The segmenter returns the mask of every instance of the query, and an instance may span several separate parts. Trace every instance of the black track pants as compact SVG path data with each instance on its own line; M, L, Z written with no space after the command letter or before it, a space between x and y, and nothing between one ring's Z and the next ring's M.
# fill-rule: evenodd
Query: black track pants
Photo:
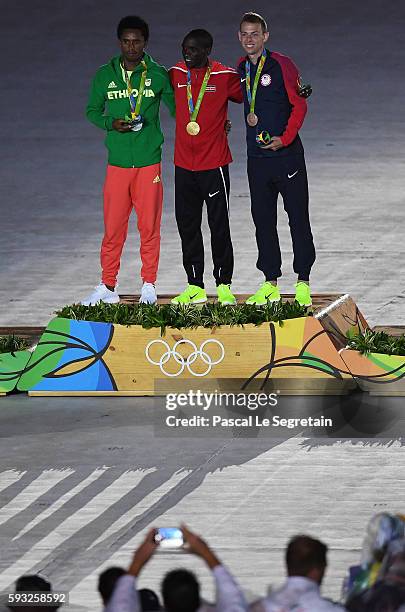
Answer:
M308 206L309 202L307 176L304 156L281 156L277 158L248 158L248 176L251 198L251 210L256 229L256 238L258 249L257 268L263 272L267 280L274 280L281 275L281 256L277 228L277 195L281 194L289 222L294 256L293 269L298 274L300 279L309 279L311 268L315 260L315 251L310 223Z
M201 229L203 204L205 200L207 207L208 224L210 228L212 256L214 265L213 273L217 285L231 283L234 263L233 250L230 233L229 220L229 193L230 189L229 170L228 165L215 169L203 171L191 171L175 166L175 214L182 245L183 263L188 279L188 283L203 287L204 261L204 250Z

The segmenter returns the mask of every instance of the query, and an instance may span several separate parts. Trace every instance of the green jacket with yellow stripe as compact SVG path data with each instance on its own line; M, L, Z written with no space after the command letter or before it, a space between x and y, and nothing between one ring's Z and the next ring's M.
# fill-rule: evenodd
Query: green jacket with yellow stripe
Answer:
M109 63L100 67L93 80L86 112L87 118L96 126L107 131L105 142L108 152L108 164L123 167L143 167L160 162L164 138L160 126L159 113L161 99L166 104L172 116L176 115L174 96L167 69L156 63L146 52L143 58L147 67L147 72L144 92L141 104L140 113L143 118L143 128L137 132L130 131L125 133L118 132L112 128L113 121L119 118L123 119L130 114L130 105L128 95L127 86L123 77L119 56L114 57ZM134 96L137 97L143 68L140 63L132 73L130 80Z

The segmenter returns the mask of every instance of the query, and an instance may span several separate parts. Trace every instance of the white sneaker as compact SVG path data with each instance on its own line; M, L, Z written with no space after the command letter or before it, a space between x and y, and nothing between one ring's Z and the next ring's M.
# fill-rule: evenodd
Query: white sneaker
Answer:
M103 302L109 304L114 304L120 301L119 295L116 291L117 287L112 291L107 288L103 283L100 283L90 295L85 299L81 303L81 305L88 306L93 306L100 302Z
M154 284L146 282L144 282L142 287L141 294L139 301L139 303L149 304L153 304L156 303L157 299L156 291L155 286Z

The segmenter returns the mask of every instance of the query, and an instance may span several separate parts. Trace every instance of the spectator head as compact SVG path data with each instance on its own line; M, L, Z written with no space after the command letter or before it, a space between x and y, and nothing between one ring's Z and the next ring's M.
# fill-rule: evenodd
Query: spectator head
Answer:
M15 592L31 592L48 593L52 592L52 588L51 583L41 576L33 574L35 575L23 575L16 580L15 587ZM58 604L47 605L45 606L41 604L29 607L30 612L50 612L55 611L61 606ZM25 612L28 608L16 604L15 606L9 605L7 608L13 612Z
M286 563L289 576L301 576L309 578L321 585L327 564L327 546L320 541L304 535L300 535L295 537L289 542L286 553Z
M164 609L168 612L195 612L200 606L200 589L198 581L193 573L185 569L178 569L167 573L162 583L162 592Z
M111 597L115 587L117 581L120 577L126 573L124 569L119 567L110 567L103 572L99 575L98 586L98 591L102 599L104 605L107 605Z
M154 591L146 588L138 590L140 600L142 612L157 612L161 610L161 608L158 597Z
M50 583L42 577L38 575L24 575L17 579L15 586L15 592L51 592L52 588Z
M371 518L367 526L365 539L363 543L361 559L361 564L368 564L376 561L381 562L390 543L394 541L405 537L405 523L403 517L384 512L378 513Z

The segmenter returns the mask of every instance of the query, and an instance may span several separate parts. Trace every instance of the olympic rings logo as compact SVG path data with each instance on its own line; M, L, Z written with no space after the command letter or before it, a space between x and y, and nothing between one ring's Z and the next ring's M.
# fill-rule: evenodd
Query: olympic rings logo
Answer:
M216 339L209 339L204 341L198 349L196 344L188 339L182 339L176 342L172 349L166 341L159 339L154 339L148 343L145 349L145 354L148 361L153 365L159 366L162 373L169 377L178 377L186 368L193 376L200 377L206 376L211 370L213 366L218 364L224 359L225 353L225 349L221 342ZM156 344L163 345L165 351L157 362L150 357L150 348ZM220 350L220 357L214 361L211 357L204 349L210 344L219 346ZM168 363L172 357L179 366L178 371L172 373L165 370L164 366ZM207 367L204 371L200 373L193 370L192 366L199 357ZM188 356L184 357L177 349L182 345L189 345L192 349Z

